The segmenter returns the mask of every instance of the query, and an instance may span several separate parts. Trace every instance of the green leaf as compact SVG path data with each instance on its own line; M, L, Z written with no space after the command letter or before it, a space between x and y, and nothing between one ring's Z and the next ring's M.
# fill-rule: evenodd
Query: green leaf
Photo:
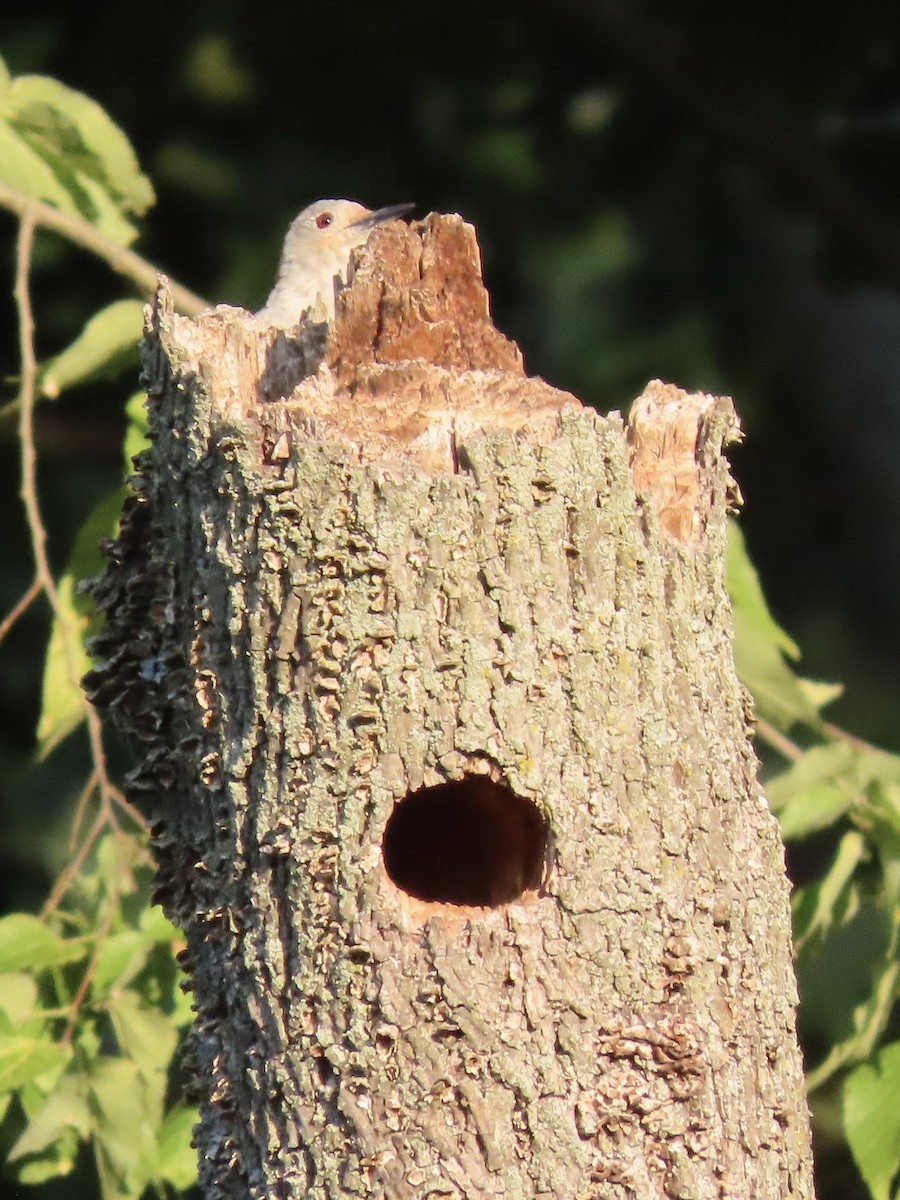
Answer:
M183 936L165 915L161 908L156 905L148 905L140 915L139 926L146 939L153 944L170 944Z
M35 199L48 202L70 215L79 215L79 207L71 193L60 180L57 172L0 116L0 181L20 192Z
M874 1200L890 1200L891 1183L900 1171L900 1042L894 1042L880 1049L871 1063L864 1063L850 1074L844 1085L844 1123L850 1149Z
M900 832L900 756L879 750L865 747L859 747L858 771L865 789L875 786L884 790L885 814L893 823L895 828Z
M92 1062L100 1057L103 1044L102 1032L98 1021L87 1019L77 1021L73 1033L73 1046L77 1054L79 1063Z
M883 823L882 837L887 837L890 825L900 834L900 801L895 809L890 799L894 792L900 797L900 757L843 740L838 740L829 744L813 747L788 769L766 783L766 792L773 810L779 814L785 839L799 838L831 825L852 806L861 806L860 819L869 818L876 830L875 819L880 817Z
M818 712L828 705L841 697L845 691L844 684L810 680L805 678L798 677L797 682L803 693Z
M148 1087L135 1062L120 1058L104 1059L90 1075L90 1103L95 1154L104 1200L138 1200L152 1176L156 1157L156 1135L162 1120L162 1088Z
M92 979L92 986L95 998L112 985L125 986L143 968L152 946L140 932L131 929L107 937L100 950Z
M827 827L839 819L862 793L861 781L858 769L859 753L849 742L840 741L814 747L786 771L766 784L766 791L771 807L779 816L785 840L800 838Z
M0 975L0 1032L9 1033L17 1033L24 1037L40 1038L44 1036L47 1018L38 1002L37 980L29 971L17 971Z
M780 813L782 835L786 841L801 839L832 825L844 815L858 794L853 788L843 786L846 780L835 780L812 784L796 795Z
M28 914L14 913L0 919L0 973L24 970L36 972L46 967L77 961L85 956L88 948L85 943L79 940L61 938L43 922Z
M185 1191L196 1184L198 1168L197 1149L191 1145L194 1127L200 1119L197 1109L179 1105L166 1114L159 1131L158 1157L154 1176L156 1180L169 1183L179 1191Z
M848 891L856 869L868 854L865 838L856 829L846 833L841 839L832 865L823 878L804 888L798 888L794 895L794 946L797 953L801 952L811 939L824 936L848 915L845 909Z
M861 818L868 824L868 833L878 855L882 870L884 899L889 904L900 905L900 784L883 780L873 781L867 791L868 804Z
M184 973L176 961L176 947L184 942L167 941L154 946L145 969L135 983L135 987L144 1002L164 1012L170 1023L177 1029L182 1029L190 1025L194 1018L190 995L183 990Z
M79 682L92 664L84 644L93 631L96 617L91 599L78 591L81 580L97 575L103 567L99 546L100 539L114 534L117 528L124 492L119 490L99 502L79 531L64 574L57 586L62 611L54 617L44 668L42 705L37 732L39 757L45 757L84 720L86 702Z
M44 667L42 705L37 734L39 757L44 758L70 733L81 723L85 715L85 699L80 687L80 680L90 668L91 662L84 647L89 620L83 609L82 598L76 594L77 580L67 573L58 583L57 589L60 611L55 614Z
M127 475L134 471L134 458L149 447L149 423L146 405L148 400L145 392L137 392L130 397L125 406L127 425L124 443L125 471Z
M769 611L756 570L749 558L742 530L738 522L732 521L729 526L728 553L727 559L729 588L732 593L732 602L740 604L742 613L752 618L754 624L778 650L793 660L800 659L799 648L793 640L776 622Z
M823 1061L807 1072L808 1091L815 1090L840 1069L863 1061L871 1056L891 1014L898 982L898 914L864 902L843 925L798 958L797 972L802 1000L800 1017L804 1038L813 1037L830 1048Z
M45 1039L28 1038L16 1035L0 1036L0 1093L12 1090L36 1079L47 1072L64 1068L71 1054L69 1049Z
M799 722L818 729L821 723L816 706L812 703L804 687L785 661L785 657L795 660L799 657L799 648L771 616L756 572L748 556L742 532L736 522L731 521L729 529L726 563L729 594L731 599L735 634L735 663L738 675L753 696L759 715L783 731Z
M15 1164L15 1173L19 1181L25 1184L35 1186L70 1173L75 1166L80 1140L76 1130L64 1127L59 1129L54 1140L38 1153L23 1158Z
M896 836L900 838L900 780L891 778L886 771L881 771L876 774L873 770L871 780L874 785L871 790L870 799L873 808ZM886 756L896 764L896 768L900 773L900 756ZM881 765L871 764L867 755L863 765Z
M32 75L14 79L5 97L4 114L18 126L24 135L48 152L59 155L105 186L127 211L142 215L154 201L153 189L147 177L140 171L137 158L126 136L99 104L85 95L49 77Z
M79 1141L87 1137L90 1130L90 1116L84 1094L84 1076L68 1073L61 1078L43 1106L35 1113L8 1156L11 1163L41 1155L41 1160L29 1163L19 1169L20 1178L27 1182L40 1182L45 1178L68 1173L73 1168ZM43 1174L34 1175L41 1161L43 1165Z
M143 305L135 300L123 300L114 303L92 316L76 339L66 349L46 363L41 372L40 385L44 395L55 399L61 392L77 383L83 383L101 376L115 375L128 365L136 364L138 360L138 343L143 329Z
M37 1005L38 995L37 984L32 974L23 971L0 974L0 1010L9 1021L10 1031L18 1029L31 1019Z
M142 848L138 839L134 837L125 837L108 834L102 838L98 846L95 862L95 876L107 895L117 895L124 901L125 897L135 895L137 888L135 873L142 865Z
M108 1008L122 1053L136 1063L143 1075L147 1078L155 1073L164 1075L170 1064L178 1042L177 1033L171 1021L157 1010L142 1003L140 999L133 991L126 990L108 1003Z
M124 216L122 208L113 196L99 183L81 171L74 171L74 179L80 194L83 196L82 211L103 235L122 246L128 246L138 237L138 228Z

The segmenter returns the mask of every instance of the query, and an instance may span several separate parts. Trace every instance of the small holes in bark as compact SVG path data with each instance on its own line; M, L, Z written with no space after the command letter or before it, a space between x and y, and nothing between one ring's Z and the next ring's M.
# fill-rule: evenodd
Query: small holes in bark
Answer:
M324 1057L318 1057L313 1059L313 1069L323 1087L328 1087L334 1084L335 1078L335 1072L331 1063Z
M468 906L494 906L514 901L525 892L541 886L548 843L547 825L536 806L504 786L480 777L468 777L463 780L420 789L397 803L385 830L382 846L386 871L395 885L418 900Z

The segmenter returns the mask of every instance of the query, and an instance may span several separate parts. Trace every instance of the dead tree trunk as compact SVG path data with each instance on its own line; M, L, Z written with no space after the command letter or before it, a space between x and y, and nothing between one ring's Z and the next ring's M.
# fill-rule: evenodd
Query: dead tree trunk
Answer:
M457 218L432 217L418 227L390 226L373 236L330 332L308 326L291 338L222 308L195 322L176 317L162 288L144 347L153 439L97 596L108 618L90 688L143 748L131 787L164 809L156 832L161 902L185 930L198 1017L192 1047L204 1101L197 1139L206 1197L587 1200L594 1197L776 1200L812 1196L809 1134L795 1024L788 896L778 829L761 792L748 731L747 700L735 675L722 561L731 483L721 447L738 429L731 402L651 384L624 425L523 374L519 352L491 326L473 231Z

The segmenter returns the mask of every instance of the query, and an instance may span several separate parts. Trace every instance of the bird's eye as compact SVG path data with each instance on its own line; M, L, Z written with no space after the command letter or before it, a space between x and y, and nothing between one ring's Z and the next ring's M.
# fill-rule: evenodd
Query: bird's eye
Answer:
M318 215L315 220L316 225L318 229L324 229L330 226L333 222L333 215L327 211Z

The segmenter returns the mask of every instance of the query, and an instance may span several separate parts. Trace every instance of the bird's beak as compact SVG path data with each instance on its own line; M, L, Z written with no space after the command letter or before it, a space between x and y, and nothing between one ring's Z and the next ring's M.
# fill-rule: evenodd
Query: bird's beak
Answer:
M415 209L415 203L403 203L382 208L372 212L353 223L356 228L371 228L396 218L401 217Z

